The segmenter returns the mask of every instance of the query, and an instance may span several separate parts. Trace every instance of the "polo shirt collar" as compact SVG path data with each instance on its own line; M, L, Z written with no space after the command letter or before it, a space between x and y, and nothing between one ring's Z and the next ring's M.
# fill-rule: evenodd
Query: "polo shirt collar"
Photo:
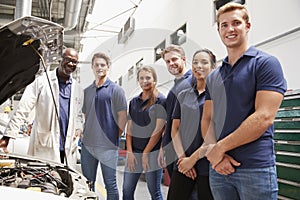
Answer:
M246 56L255 57L257 55L258 51L255 47L251 46L250 46L246 52L243 54Z
M108 77L104 83L103 83L102 87L108 87L111 83L111 81Z
M246 53L245 51L244 53L240 59L245 56L254 57L258 54L258 50L253 46L251 46L247 49ZM222 61L225 62L227 65L228 63L228 56Z
M99 87L99 88L103 87L107 87L112 83L110 79L108 77L101 87ZM93 87L98 88L96 84L94 79L93 83Z
M142 92L138 95L138 99L141 100L142 100Z
M190 68L181 78L175 79L174 80L175 83L177 83L181 81L182 80L189 78L192 74L192 72Z
M138 96L138 100L140 101L144 101L142 99L142 91ZM158 100L159 102L160 96L160 95L159 93L156 99L155 104ZM145 100L146 101L150 100L149 99L149 98Z
M184 75L183 78L184 76L184 80L185 79L192 75L192 72L190 68Z

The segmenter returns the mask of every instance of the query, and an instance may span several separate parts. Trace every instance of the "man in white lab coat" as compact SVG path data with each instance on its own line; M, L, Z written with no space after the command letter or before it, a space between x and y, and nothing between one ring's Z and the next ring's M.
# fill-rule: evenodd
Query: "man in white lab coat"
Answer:
M37 157L57 162L65 163L74 168L76 163L78 138L82 125L81 109L83 97L83 92L78 83L70 76L76 69L78 62L78 54L76 50L71 48L64 49L62 60L58 68L48 73L50 85L49 84L45 73L39 77L36 78L34 82L27 86L23 94L15 113L8 124L4 135L0 141L0 147L7 151L7 146L10 138L16 138L19 132L20 127L24 122L32 110L35 109L35 114L34 121L30 138L30 142L28 150L28 154ZM51 88L53 92L54 96L53 98L52 95Z

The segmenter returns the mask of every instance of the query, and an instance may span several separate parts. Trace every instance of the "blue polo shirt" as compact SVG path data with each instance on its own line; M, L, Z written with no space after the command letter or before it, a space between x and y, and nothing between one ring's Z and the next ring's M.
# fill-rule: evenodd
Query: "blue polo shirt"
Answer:
M167 96L166 103L167 121L165 133L164 133L162 141L162 145L163 147L169 144L172 140L171 136L172 122L172 115L176 101L177 101L177 97L179 93L180 92L185 89L190 88L192 84L192 71L189 69L184 75L183 77L178 79L174 79L174 84L172 88L170 90Z
M268 90L277 92L284 94L287 87L283 74L281 65L275 57L258 50L251 46L232 67L228 62L228 57L223 61L222 65L212 72L207 78L206 99L213 101L214 111L214 117L215 133L217 137L217 140L220 140L228 135L240 126L245 119L255 111L255 102L256 92L260 90ZM241 146L228 152L227 153L241 163L241 168L254 168L267 167L275 165L275 157L273 145L274 126L272 124L260 138L250 143Z
M67 132L69 120L70 101L71 95L71 93L72 80L71 76L67 82L62 80L58 75L58 73L56 69L56 74L58 79L59 89L59 117L61 129L62 133L60 136L60 151L64 151Z
M179 129L181 140L185 153L187 157L191 156L202 144L204 140L203 140L201 132L201 128L200 123L202 118L203 106L205 99L205 91L199 94L197 89L195 87L186 89L179 93L178 100L175 105L174 111L171 119L180 119L180 125ZM205 156L204 158L198 160L195 166L196 170L197 170L197 174L207 176L209 171L209 163ZM177 165L175 167L177 170Z
M145 109L142 108L148 103L149 99L144 101L141 97L142 93L139 96L135 97L130 101L129 105L129 109L128 120L132 120L132 147L134 152L140 153L144 150L148 143L156 126L156 119L166 119L165 104L166 100L165 96L159 93L157 98L153 105ZM151 151L159 150L161 143L161 139L155 146Z
M119 138L118 117L117 113L120 111L127 111L127 104L125 96L123 89L114 83L108 78L101 87L97 87L94 82L84 90L84 101L82 111L85 115L85 124L83 134L84 134L82 143L87 146L94 147L98 147L110 149L114 149L118 148L119 142Z

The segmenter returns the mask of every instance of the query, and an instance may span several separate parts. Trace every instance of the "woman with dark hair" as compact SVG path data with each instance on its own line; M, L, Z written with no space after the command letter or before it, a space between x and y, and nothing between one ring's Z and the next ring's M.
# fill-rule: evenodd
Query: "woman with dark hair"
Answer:
M192 67L193 79L193 83L191 88L186 89L179 93L177 102L176 102L172 117L173 121L171 134L174 148L179 160L188 157L202 145L203 141L200 124L205 98L206 77L215 67L216 63L216 59L213 53L207 49L202 49L195 52L193 56ZM208 200L213 199L210 189L208 176L209 170L209 162L205 157L195 162L192 168L184 174L178 171L178 165L176 165L171 178L171 181L168 193L168 199L175 200L190 199L196 184L198 199L203 199Z

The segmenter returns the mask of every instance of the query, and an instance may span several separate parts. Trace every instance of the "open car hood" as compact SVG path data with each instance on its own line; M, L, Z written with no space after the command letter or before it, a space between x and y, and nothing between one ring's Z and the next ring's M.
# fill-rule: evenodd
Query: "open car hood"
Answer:
M37 73L43 70L42 64L40 62L40 58L38 54L34 49L38 51L44 59L45 63L50 63L61 57L63 45L63 27L55 23L40 18L29 16L20 18L0 28L0 105L17 92L28 85L34 80Z

